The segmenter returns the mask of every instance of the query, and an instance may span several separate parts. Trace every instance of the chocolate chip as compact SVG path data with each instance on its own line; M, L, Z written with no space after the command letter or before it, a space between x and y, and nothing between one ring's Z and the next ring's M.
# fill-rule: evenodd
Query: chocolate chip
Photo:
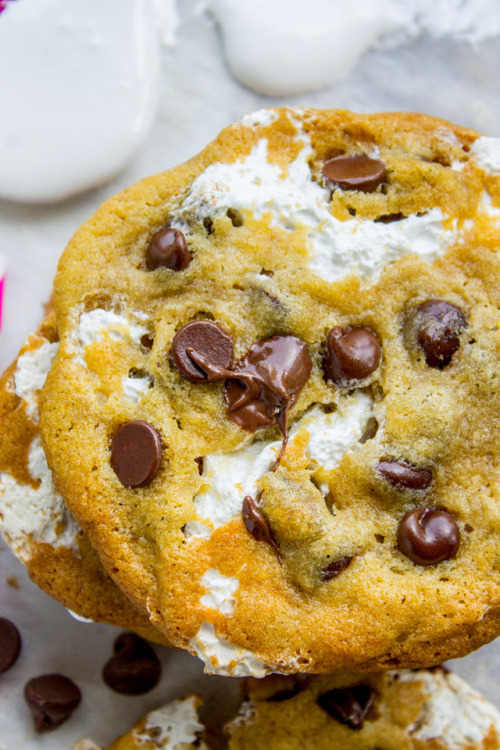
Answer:
M424 566L433 565L452 558L456 555L460 544L461 534L456 522L448 512L443 509L420 507L406 513L399 525L397 536L398 547L400 551L414 563Z
M145 334L141 337L140 342L143 347L148 350L152 349L154 342L154 338L153 338L147 334Z
M215 323L208 320L199 320L190 322L179 330L173 339L171 352L174 364L184 377L193 382L201 382L221 379L226 376L218 372L218 368L227 369L231 363L233 351L233 339L227 332Z
M286 420L288 411L296 402L312 371L312 361L305 342L292 335L279 335L253 344L233 368L234 379L227 380L225 393L229 417L242 428L253 433L260 427L279 424L284 434L286 433Z
M29 680L24 689L25 700L32 714L36 731L40 732L55 729L68 719L81 702L81 692L71 679L59 674L48 674Z
M200 456L201 457L197 457L194 459L198 467L198 471L200 476L203 475L204 467L204 457Z
M19 655L21 647L21 638L18 630L12 622L5 618L0 618L0 674L4 673L14 665Z
M349 566L353 559L353 556L344 556L330 563L326 567L322 572L322 580L327 581L331 580L336 577Z
M391 460L380 460L377 465L377 470L384 480L396 488L416 490L426 489L430 484L432 480L432 472L428 469L415 467L403 461Z
M161 664L152 647L143 639L133 633L123 633L114 641L114 655L106 664L102 673L104 681L113 691L126 695L141 695L153 689L157 684L161 675Z
M350 156L339 156L331 159L324 164L322 172L327 181L334 186L340 187L345 190L357 190L365 192L372 192L384 181L387 175L387 168L383 161L369 157L364 154Z
M444 300L434 299L426 301L409 312L405 324L405 337L410 347L418 345L424 353L426 364L431 367L441 369L448 365L460 345L459 333L467 324L464 314L459 307Z
M111 465L121 483L126 487L134 488L147 486L152 482L158 472L161 462L163 451L159 435L155 428L146 421L136 420L127 423L120 427L113 438L111 445Z
M381 347L377 337L369 328L358 326L350 326L343 328L336 326L329 331L326 344L326 352L323 358L323 368L325 379L340 387L348 387L357 381L363 380L375 371L380 363L381 355Z
M400 221L405 218L404 214L400 212L396 213L382 215L374 219L375 223L382 223L387 224L395 222Z
M258 501L249 496L244 497L242 509L242 517L246 528L256 541L263 541L268 543L275 551L281 563L281 554L278 545L267 520L258 506Z
M158 231L152 238L148 246L146 253L146 265L149 270L154 270L160 267L164 267L172 270L179 271L184 269L188 266L192 259L183 233L179 230L172 228L165 228Z
M332 717L344 724L355 730L361 729L365 719L374 701L375 695L375 691L368 685L358 685L352 687L333 689L317 697L317 704Z

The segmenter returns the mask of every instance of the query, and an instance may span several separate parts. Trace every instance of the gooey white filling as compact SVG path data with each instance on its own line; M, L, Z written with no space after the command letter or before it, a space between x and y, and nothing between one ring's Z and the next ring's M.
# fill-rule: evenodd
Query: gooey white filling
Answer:
M480 136L474 142L470 150L470 154L474 156L476 161L481 168L493 174L500 174L500 138L484 136Z
M478 693L456 675L435 671L422 670L417 672L407 672L399 673L399 679L406 682L422 681L426 699L422 707L421 714L417 720L409 729L410 734L421 741L439 739L452 750L460 750L465 747L482 743L492 727L500 734L500 713Z
M194 497L194 505L199 518L210 523L210 528L197 520L186 523L185 532L187 539L199 536L210 536L211 530L219 527L241 513L242 501L247 494L255 497L261 477L272 469L282 444L281 440L271 441L257 441L229 454L212 454L205 456L201 491ZM307 448L311 460L328 471L335 467L347 451L355 448L363 434L367 422L373 411L370 395L357 390L353 395L345 399L333 413L324 413L320 407L315 407L295 423L290 431L290 445L302 429L309 433Z
M38 393L44 384L48 373L56 356L59 344L46 341L38 348L27 352L19 357L14 375L15 391L16 395L24 401L26 405L26 413L36 425L38 421Z
M218 163L210 165L194 182L188 194L178 209L173 212L171 225L188 233L193 216L199 220L230 209L249 210L258 218L269 215L273 224L290 231L305 227L307 231L309 258L307 267L328 282L338 281L351 273L358 273L367 280L374 281L386 265L406 255L415 254L430 262L442 256L455 239L455 230L444 229L442 212L436 207L422 216L412 215L407 218L387 224L357 217L344 221L337 220L329 211L329 190L312 180L308 160L312 154L311 146L303 138L304 146L285 174L278 165L270 163L267 158L267 140L262 138L244 159L231 164Z
M240 584L237 578L222 575L218 570L213 568L206 571L200 580L201 584L207 589L207 593L201 597L200 601L202 605L219 611L225 615L232 615L236 607L236 600L233 595L238 589Z
M157 746L163 750L177 750L196 741L199 735L204 729L198 718L196 708L198 700L194 695L182 700L176 700L162 707L147 714L143 731L133 731L134 739L141 743L153 742ZM205 749L206 745L203 742L200 747Z
M263 663L250 651L231 644L218 637L215 632L213 625L205 622L200 627L195 637L190 640L191 649L205 663L205 672L212 674L262 677L276 670Z
M76 538L80 530L78 525L69 513L62 498L58 493L52 481L52 475L47 464L40 437L36 435L31 443L28 456L28 466L31 476L40 483L37 488L17 482L13 477L6 473L0 473L0 530L18 558L25 562L31 558L30 539L55 546L75 547Z
M85 313L82 313L75 331L75 340L77 347L78 361L84 365L83 352L85 348L102 339L107 335L114 341L132 342L139 345L142 336L148 334L148 329L139 323L133 322L125 315L116 313L111 310L105 310L100 307Z

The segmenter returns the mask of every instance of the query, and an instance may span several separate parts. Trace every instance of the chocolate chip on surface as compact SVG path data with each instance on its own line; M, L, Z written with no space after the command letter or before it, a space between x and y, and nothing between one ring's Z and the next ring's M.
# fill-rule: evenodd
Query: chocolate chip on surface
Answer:
M268 543L275 551L280 562L281 562L281 554L278 545L267 520L258 506L258 501L249 496L244 497L242 509L242 516L244 524L251 536L257 541L263 541Z
M417 345L424 352L426 364L430 367L441 369L447 366L460 345L460 331L468 325L465 316L459 307L444 300L434 299L422 303L408 313L405 325L405 337L410 347Z
M126 487L134 488L147 486L153 481L160 467L163 451L159 434L153 426L144 420L135 420L127 423L120 427L112 439L111 448L111 465L121 483Z
M322 173L326 180L332 185L347 190L358 190L364 192L372 192L386 179L387 173L387 168L383 161L372 158L364 154L349 156L338 156L327 161L323 166Z
M141 695L153 689L157 684L161 676L161 664L152 647L143 639L132 633L123 633L114 641L114 656L105 664L102 675L104 680L109 687L116 692L126 695Z
M321 576L323 581L327 581L331 580L336 577L349 566L353 559L353 556L344 556L328 564L323 570Z
M454 557L459 549L461 536L459 527L451 515L443 509L435 508L420 507L406 513L399 525L397 536L398 549L414 563L424 566L437 564Z
M363 380L375 371L380 363L381 355L381 346L377 337L370 329L360 326L350 326L343 328L336 326L327 333L326 351L322 362L325 379L340 387L348 387L357 381Z
M428 469L415 467L403 461L391 460L379 460L376 468L378 472L384 480L394 487L402 489L420 490L425 489L431 484L432 478L432 472Z
M0 674L4 673L14 665L19 655L21 647L21 638L19 632L13 623L9 620L5 618L0 618Z
M219 371L227 369L231 363L233 352L233 339L227 332L215 323L209 320L200 320L190 322L179 330L173 338L171 351L173 362L182 375L192 382L203 382L222 379L227 376Z
M288 411L296 402L312 371L312 361L305 342L292 335L278 335L269 339L254 343L233 368L233 378L227 381L225 391L228 415L234 422L247 431L254 432L260 427L279 424L284 434L286 433L286 420Z
M179 230L172 228L165 228L158 231L152 238L148 246L146 253L146 265L149 270L154 270L160 267L164 267L172 270L179 271L185 269L191 261L192 257L187 245L184 234Z
M48 674L29 680L24 689L25 700L32 714L36 731L41 732L55 729L68 719L81 702L81 692L71 679L59 674Z
M375 699L375 691L368 685L357 685L352 687L333 689L317 697L317 704L332 717L344 724L355 730L361 729L368 713Z
M148 350L152 349L154 342L154 338L148 335L149 334L145 334L141 337L140 342L143 347L144 348Z

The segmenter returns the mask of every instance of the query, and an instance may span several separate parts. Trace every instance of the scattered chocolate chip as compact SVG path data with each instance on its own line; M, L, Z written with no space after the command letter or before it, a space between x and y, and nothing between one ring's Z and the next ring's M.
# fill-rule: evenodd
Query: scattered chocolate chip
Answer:
M325 379L340 387L348 387L357 381L363 380L375 371L380 363L381 355L381 348L378 338L370 329L359 326L349 326L345 328L336 326L327 333L326 352L322 361Z
M81 702L81 692L71 679L59 674L48 674L29 680L24 689L25 700L32 714L36 731L41 732L55 729L68 719Z
M200 476L203 474L204 468L204 457L197 457L194 459L198 467L198 471Z
M332 717L344 724L355 730L361 729L368 713L375 699L375 692L371 686L367 685L358 685L352 687L333 689L317 697L317 704Z
M444 300L432 299L419 305L408 313L405 323L405 337L409 346L418 345L424 353L426 364L431 367L441 369L448 365L460 345L459 332L468 325L465 316L459 307Z
M284 435L286 434L286 422L288 410L295 404L312 371L312 361L305 342L292 335L278 335L269 339L254 343L233 368L232 377L226 383L225 395L228 408L228 415L237 425L250 432L254 432L260 427L279 424Z
M120 427L112 439L111 448L111 465L121 483L126 487L134 488L147 486L152 482L158 472L161 462L163 450L159 435L155 428L146 421L136 420L127 423Z
M369 157L365 153L352 156L339 156L331 159L324 164L322 172L327 181L331 184L345 190L357 190L365 192L372 192L386 179L387 173L387 168L383 161Z
M174 337L171 350L173 362L182 375L192 382L201 382L222 379L227 376L218 371L228 369L231 362L233 353L233 339L227 332L215 323L209 320L198 320L189 323L181 328Z
M329 581L336 577L349 566L353 559L353 556L344 556L330 563L326 567L322 572L322 581Z
M433 565L452 558L456 555L460 544L461 534L456 522L448 512L443 509L420 507L406 513L399 525L397 536L398 549L415 564L424 566Z
M143 639L132 633L123 633L114 641L114 655L105 665L102 675L105 682L113 691L126 695L141 695L153 689L157 684L161 675L161 664L152 647Z
M149 334L145 334L141 337L140 341L141 345L146 349L150 350L153 346L154 342L154 338L148 335Z
M172 228L165 228L158 231L152 238L148 246L146 253L146 265L149 270L154 270L160 267L164 267L172 270L179 271L185 269L191 261L191 254L189 250L183 233L179 230Z
M281 554L277 543L267 520L258 506L258 501L249 496L244 497L242 509L242 516L244 524L251 536L257 541L263 541L268 543L275 551L281 564Z
M12 622L5 618L0 618L0 674L4 673L14 665L19 655L21 647L21 638L18 630Z
M391 460L379 460L376 469L383 479L396 488L416 490L426 489L430 484L432 480L432 472L428 469L415 467L403 461Z
M282 690L266 698L266 702L283 702L290 699L294 698L301 690L301 686L298 684L294 684L291 688Z

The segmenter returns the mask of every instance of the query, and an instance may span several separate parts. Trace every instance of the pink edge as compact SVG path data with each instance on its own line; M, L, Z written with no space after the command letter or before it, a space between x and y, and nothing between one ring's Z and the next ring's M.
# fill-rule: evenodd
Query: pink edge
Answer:
M0 332L2 329L2 316L3 302L4 284L5 278L2 274L2 276L0 279Z

